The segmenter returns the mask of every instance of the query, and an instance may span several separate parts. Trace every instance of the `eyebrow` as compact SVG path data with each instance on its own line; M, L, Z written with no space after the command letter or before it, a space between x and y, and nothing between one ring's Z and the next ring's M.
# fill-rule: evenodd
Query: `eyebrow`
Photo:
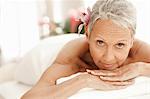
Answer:
M99 36L95 38L97 39L101 38L102 40L107 41L105 39L98 35ZM119 40L116 42L125 41L127 42L129 40L123 39L121 40Z

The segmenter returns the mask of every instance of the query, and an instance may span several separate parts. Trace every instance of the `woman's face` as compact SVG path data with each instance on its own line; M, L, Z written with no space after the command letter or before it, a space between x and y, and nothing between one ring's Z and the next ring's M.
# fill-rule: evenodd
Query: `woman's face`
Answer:
M132 47L133 43L133 39L129 30L121 27L114 23L110 20L97 20L93 26L93 28L90 37L88 39L90 52L93 59L96 65L101 69L113 70L114 69L118 67L124 63L128 56L130 48Z

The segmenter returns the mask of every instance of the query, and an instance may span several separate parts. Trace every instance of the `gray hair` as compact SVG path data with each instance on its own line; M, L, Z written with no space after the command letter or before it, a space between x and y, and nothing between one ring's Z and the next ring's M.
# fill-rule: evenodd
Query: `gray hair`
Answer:
M92 27L97 20L99 19L101 20L106 19L110 19L117 24L124 27L129 29L131 30L133 34L135 34L136 26L136 10L132 4L126 0L98 0L94 5L92 9L91 16L88 27L89 34L92 30Z

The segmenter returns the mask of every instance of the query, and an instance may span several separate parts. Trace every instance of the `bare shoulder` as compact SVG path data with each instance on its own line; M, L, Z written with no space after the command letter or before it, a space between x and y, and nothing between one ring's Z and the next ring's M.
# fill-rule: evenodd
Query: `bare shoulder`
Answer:
M65 45L64 46L58 54L58 55L53 63L44 73L41 79L41 82L44 81L54 84L54 80L55 81L60 78L62 77L66 77L76 73L79 72L80 67L79 66L77 63L77 60L79 56L83 50L84 49L85 51L86 43L85 38L81 37L82 38L75 39L70 41Z
M135 62L136 61L141 61L146 62L150 62L150 44L147 43L141 40L137 39L135 39L133 46L131 49L131 51L130 51L132 56Z
M80 57L80 55L84 54L88 49L88 43L85 37L81 37L70 41L66 44L64 46L59 53L56 59L56 61L64 61L69 60L74 58L74 59L78 57Z

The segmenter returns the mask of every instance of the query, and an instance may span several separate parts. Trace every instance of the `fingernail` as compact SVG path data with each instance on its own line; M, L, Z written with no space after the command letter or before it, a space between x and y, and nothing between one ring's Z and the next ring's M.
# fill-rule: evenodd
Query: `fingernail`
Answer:
M92 72L88 69L86 69L87 72Z
M95 74L95 72L93 71L90 72L93 74Z
M100 76L100 78L105 79L108 77Z
M91 71L87 69L85 70L89 73L91 73Z

